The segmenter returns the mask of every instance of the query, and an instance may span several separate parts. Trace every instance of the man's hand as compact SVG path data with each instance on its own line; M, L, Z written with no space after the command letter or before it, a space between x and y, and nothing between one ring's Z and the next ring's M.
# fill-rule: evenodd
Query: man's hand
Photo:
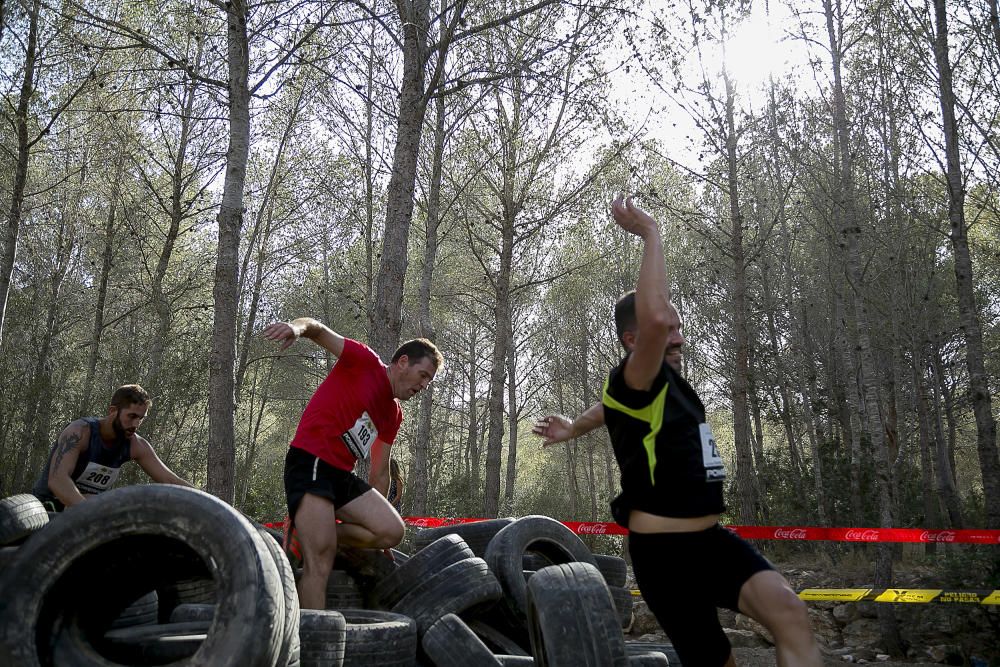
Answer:
M548 415L537 420L532 430L533 434L544 438L543 447L545 447L572 439L574 436L572 421L566 417L561 415Z
M658 228L654 219L641 209L632 203L632 198L619 195L612 203L611 211L615 222L624 230L643 238L652 232L657 232Z
M261 335L270 340L280 344L280 349L284 350L291 346L299 337L301 334L290 322L277 322L268 326L261 331Z

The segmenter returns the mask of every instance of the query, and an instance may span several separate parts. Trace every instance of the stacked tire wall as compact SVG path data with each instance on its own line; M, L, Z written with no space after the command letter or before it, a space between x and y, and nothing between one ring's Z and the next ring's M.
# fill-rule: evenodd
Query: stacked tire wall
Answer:
M326 610L299 610L295 572L273 532L256 525L211 495L185 488L151 484L106 492L51 518L32 495L0 499L0 667L155 665L269 667L466 667L503 665L600 666L669 664L664 653L644 653L625 643L622 630L631 620L631 596L625 588L625 563L620 558L593 554L577 536L557 521L541 516L494 520L418 532L413 554L342 548L327 587Z

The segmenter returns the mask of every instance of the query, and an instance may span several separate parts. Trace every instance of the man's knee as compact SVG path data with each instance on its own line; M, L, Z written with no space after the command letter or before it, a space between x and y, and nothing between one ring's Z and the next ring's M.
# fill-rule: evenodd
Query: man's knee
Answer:
M386 521L375 533L378 544L375 547L385 549L397 546L403 539L405 532L405 524L399 518L394 517Z

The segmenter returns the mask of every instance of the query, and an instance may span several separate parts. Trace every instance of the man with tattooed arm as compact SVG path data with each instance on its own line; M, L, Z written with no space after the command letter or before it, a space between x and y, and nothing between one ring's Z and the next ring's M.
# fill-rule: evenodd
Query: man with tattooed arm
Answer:
M173 473L159 458L148 441L136 433L152 404L149 394L141 387L133 384L120 387L113 395L107 416L102 418L88 417L75 420L64 429L53 446L43 470L32 491L50 511L59 511L83 501L88 497L113 488L123 463L135 460L154 482L194 487L190 483Z

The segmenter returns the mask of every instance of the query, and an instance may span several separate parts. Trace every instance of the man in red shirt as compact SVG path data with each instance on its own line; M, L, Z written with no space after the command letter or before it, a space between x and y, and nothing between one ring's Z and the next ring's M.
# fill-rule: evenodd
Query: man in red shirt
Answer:
M304 335L339 359L312 396L300 420L285 461L284 479L289 512L302 548L303 572L297 588L302 608L324 609L326 587L338 545L387 549L401 542L405 526L400 516L386 499L390 478L389 472L390 450L403 418L400 404L427 387L442 363L442 356L434 344L425 339L410 340L398 348L388 366L366 345L341 336L313 318L300 318L293 321L270 324L261 334L285 349ZM371 458L368 484L352 473L357 459Z

